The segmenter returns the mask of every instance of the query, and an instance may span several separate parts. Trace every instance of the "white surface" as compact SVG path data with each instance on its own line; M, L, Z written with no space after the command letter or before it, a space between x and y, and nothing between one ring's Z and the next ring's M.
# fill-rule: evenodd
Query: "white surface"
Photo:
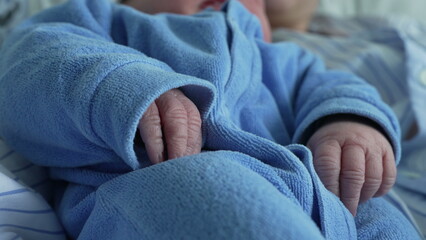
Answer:
M356 0L319 0L320 2L319 12L331 14L335 16L343 16L366 15L382 16L393 17L407 17L416 19L422 22L426 23L426 14L424 13L426 8L426 0Z

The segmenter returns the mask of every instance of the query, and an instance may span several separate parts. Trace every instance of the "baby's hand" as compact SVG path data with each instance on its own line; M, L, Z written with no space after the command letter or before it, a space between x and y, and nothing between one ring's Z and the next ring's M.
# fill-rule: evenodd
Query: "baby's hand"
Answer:
M140 120L138 127L141 137L145 145L146 150L150 160L154 164L167 160L189 155L200 153L202 144L201 127L201 118L198 110L194 103L190 100L178 89L172 89L162 95L151 104Z
M360 123L348 121L338 121L323 126L315 132L309 140L307 146L313 151L315 169L326 188L338 196L351 213L355 216L358 204L371 198L383 195L390 190L396 179L396 166L392 147L386 138L378 130L373 127Z

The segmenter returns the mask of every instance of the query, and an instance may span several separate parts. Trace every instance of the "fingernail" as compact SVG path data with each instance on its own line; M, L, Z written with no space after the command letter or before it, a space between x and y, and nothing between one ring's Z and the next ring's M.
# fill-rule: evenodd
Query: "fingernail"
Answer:
M163 155L164 155L163 152L159 154L158 155L158 163L159 163L163 162L163 158L164 160Z

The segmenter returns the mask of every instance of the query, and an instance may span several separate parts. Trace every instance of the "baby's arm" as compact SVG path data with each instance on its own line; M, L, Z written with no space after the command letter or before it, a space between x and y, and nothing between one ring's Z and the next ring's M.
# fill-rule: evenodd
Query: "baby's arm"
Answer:
M195 104L190 100L178 89L173 89L163 94L151 104L140 120L138 128L150 160L154 164L168 159L172 159L188 155L200 153L202 143L201 128L201 116Z
M162 103L160 95L174 88L186 88L203 93L203 99L196 102L198 109L205 110L213 97L213 85L204 80L183 74L178 74L164 62L142 54L147 49L139 51L120 43L120 33L114 38L109 35L112 31L111 27L119 29L134 29L123 24L123 19L130 18L131 27L135 24L127 8L102 1L95 1L88 3L81 1L71 1L36 16L15 30L3 44L0 61L0 89L4 89L0 95L0 107L4 110L0 116L0 135L18 151L38 164L63 168L63 169L88 166L107 162L120 165L124 169L136 169L141 167L143 160L137 156L134 150L134 137L138 125L144 125L145 121L140 122L143 114L153 102ZM145 16L136 16L138 24L149 27L148 31L163 23L165 30L170 23L166 18L153 18ZM175 151L173 146L168 146L169 157L180 156L179 145ZM194 152L198 147L200 140L189 133L187 141L194 142ZM161 38L168 36L169 31L161 31L167 33L155 35ZM161 104L160 115L167 108L167 104ZM135 39L142 39L146 34L135 36L129 33ZM151 47L151 40L147 38L144 44ZM170 134L179 137L180 131ZM21 71L28 68L35 71ZM150 21L155 20L159 24L155 24Z
M334 119L331 123L327 123L318 129L308 141L307 146L312 150L314 157L314 166L320 178L326 187L328 189L339 197L352 214L356 215L357 206L360 202L364 202L371 198L383 195L390 190L396 179L396 168L395 159L391 145L384 135L375 127L360 121L354 121L347 118L342 118L338 120Z

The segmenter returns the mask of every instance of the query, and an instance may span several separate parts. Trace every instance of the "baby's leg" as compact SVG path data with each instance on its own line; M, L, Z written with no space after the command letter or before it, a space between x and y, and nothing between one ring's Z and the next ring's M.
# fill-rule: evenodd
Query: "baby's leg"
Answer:
M80 208L81 211L91 211L78 239L298 239L323 239L319 229L299 205L278 191L271 183L261 176L261 172L269 170L265 165L245 155L228 152L210 152L173 160L124 175L102 185L87 203L87 209ZM240 163L249 164L251 169Z
M414 227L401 212L383 198L374 198L359 206L356 218L355 217L358 233L358 239L366 240L368 239L381 240L379 239L388 240L394 239L397 240L412 240L421 239Z

